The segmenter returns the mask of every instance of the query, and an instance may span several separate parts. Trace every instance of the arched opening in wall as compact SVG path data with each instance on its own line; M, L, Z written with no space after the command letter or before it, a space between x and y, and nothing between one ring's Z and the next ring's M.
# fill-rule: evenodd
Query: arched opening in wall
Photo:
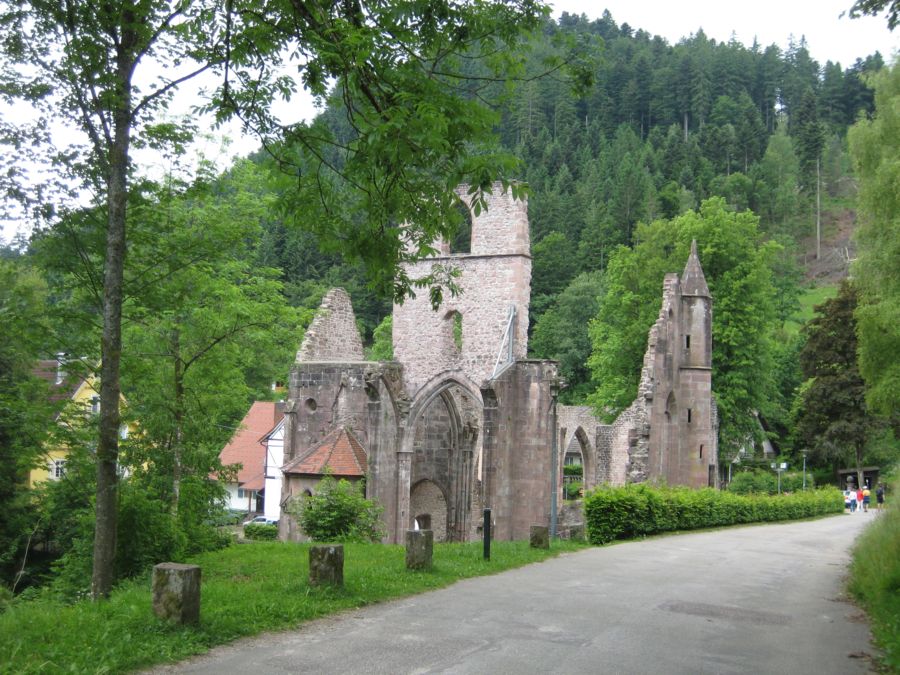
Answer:
M660 478L667 479L667 472L671 462L675 456L674 453L678 443L678 421L677 402L674 392L670 392L666 400L665 418L665 422L660 441L658 470Z
M306 497L312 497L313 495L312 491L308 488L303 491L303 496Z
M460 198L454 210L455 231L450 241L450 249L451 253L471 253L472 224L473 220L471 211L467 204Z
M445 314L444 319L445 323L443 332L445 335L445 348L451 353L456 356L461 355L463 344L463 318L461 313L456 310L451 310Z
M582 443L576 431L567 445L563 456L562 479L562 495L565 500L576 500L582 496L584 487L584 455Z
M439 542L447 541L448 524L447 519L448 512L447 505L447 500L441 488L434 482L426 479L418 482L412 488L410 498L410 513L418 514L411 525L415 529L432 529L434 541ZM427 527L422 525L427 522Z
M410 485L438 485L444 500L442 509L415 503L416 495L410 490L409 522L403 527L413 527L417 515L431 515L431 528L436 541L464 541L468 539L474 511L480 511L478 501L480 496L476 471L477 454L480 446L480 430L483 424L483 412L477 392L455 380L446 380L428 388L422 395L421 403L413 403Z

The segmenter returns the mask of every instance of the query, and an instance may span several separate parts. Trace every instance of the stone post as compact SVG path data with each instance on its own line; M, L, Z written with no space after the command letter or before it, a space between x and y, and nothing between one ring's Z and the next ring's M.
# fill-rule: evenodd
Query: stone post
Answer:
M155 565L153 569L152 582L152 607L156 616L164 620L179 624L199 623L200 613L200 593L201 571L200 566L167 562Z
M432 566L433 550L433 530L406 530L406 569L430 569Z
M530 548L549 549L550 547L549 527L544 526L536 526L534 525L530 527Z
M309 550L309 583L313 586L327 585L338 586L343 586L344 549L342 545L329 545L325 546L312 546Z

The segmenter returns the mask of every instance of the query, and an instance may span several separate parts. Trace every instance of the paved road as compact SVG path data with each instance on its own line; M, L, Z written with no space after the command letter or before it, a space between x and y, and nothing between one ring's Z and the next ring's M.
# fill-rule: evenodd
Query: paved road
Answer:
M841 599L850 543L875 513L838 516L810 522L747 527L666 537L587 550L490 577L466 580L449 588L307 624L298 630L241 641L160 672L277 674L282 673L642 673L689 674L706 673L849 674L869 672L869 630L861 611Z

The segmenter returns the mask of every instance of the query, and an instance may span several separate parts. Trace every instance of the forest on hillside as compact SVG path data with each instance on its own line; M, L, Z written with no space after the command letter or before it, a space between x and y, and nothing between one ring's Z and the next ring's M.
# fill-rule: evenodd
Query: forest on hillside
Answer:
M752 462L764 438L793 463L804 452L825 481L838 466L897 462L896 367L889 359L895 337L897 232L878 224L897 220L897 196L879 182L885 157L898 150L889 110L900 94L900 69L875 52L850 64L816 63L803 41L780 47L714 41L700 31L673 44L617 21L607 12L598 19L570 15L538 21L513 79L490 76L486 65L463 59L457 92L464 104L476 104L493 141L482 146L451 129L453 152L474 154L440 177L423 155L420 181L446 182L460 175L491 176L486 164L499 163L527 189L533 262L529 356L558 360L567 385L562 401L590 405L609 417L634 399L648 330L658 312L664 273L682 270L694 238L714 297L714 384L721 421L721 462ZM423 140L410 117L389 121L366 141L380 153L368 164L358 162L359 112L346 92L317 80L313 85L330 106L305 131L333 140L330 150L310 149L309 136L284 137L226 168L204 163L195 174L175 173L158 182L134 175L127 198L128 245L123 274L121 357L122 424L141 428L119 441L120 462L131 471L119 494L119 522L142 532L119 543L117 577L134 574L166 551L192 552L221 544L211 527L221 495L208 476L219 468L217 456L252 401L278 396L271 383L284 382L297 347L324 294L335 285L348 290L371 358L389 359L391 303L406 292L428 293L435 287L387 279L376 261L396 254L390 243L365 237L398 225L395 213L418 213L415 206L372 195L330 175L394 175ZM6 582L25 569L20 553L34 535L61 556L49 570L37 567L23 585L54 579L63 594L81 594L90 576L98 420L74 413L77 424L46 425L61 410L32 374L37 360L64 353L73 372L95 374L101 357L109 207L99 199L94 207L45 211L31 239L0 250L0 293L5 335L0 351L0 440L5 508L0 524L0 569ZM62 444L71 449L64 479L37 491L21 490L21 473L45 461L41 449ZM420 207L448 220L423 236L451 233L453 251L467 251L466 219L454 204ZM851 271L858 212L862 248L882 254L860 258L868 283L841 284ZM180 148L181 132L166 127L154 141ZM856 320L883 343L857 342ZM415 110L423 119L434 113L423 102L436 94L426 88ZM554 65L577 58L575 79ZM452 99L449 116L471 113ZM358 209L336 226L347 203ZM826 301L812 311L810 297Z

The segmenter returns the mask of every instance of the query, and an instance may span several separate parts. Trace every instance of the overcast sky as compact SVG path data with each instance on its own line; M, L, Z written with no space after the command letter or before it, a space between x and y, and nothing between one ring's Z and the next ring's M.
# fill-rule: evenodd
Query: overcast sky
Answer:
M565 12L587 15L589 19L599 18L606 7L618 25L627 23L634 29L642 29L654 35L661 35L672 45L702 28L708 37L720 41L728 41L734 33L741 43L750 47L755 37L763 47L774 43L785 50L792 34L797 42L804 35L811 55L823 66L827 60L840 62L845 69L856 61L879 50L888 62L900 47L900 29L894 35L888 30L885 16L854 19L839 16L852 4L852 0L758 0L738 2L734 0L654 0L607 0L603 3L584 0L557 0L552 3L556 17ZM207 141L201 151L208 157L216 157L224 170L232 157L252 152L257 145L252 139L239 137L235 128L223 132L232 138L224 152L217 141ZM183 88L182 97L173 107L174 112L186 113L199 94L197 84ZM290 105L296 116L312 116L315 111L311 102L296 101ZM165 169L158 158L145 154L136 154L135 161L144 166L156 164L158 169L150 173L162 173ZM20 223L0 222L0 239L10 241Z
M673 44L702 28L708 37L727 42L734 32L741 43L750 47L755 36L763 47L773 43L785 50L791 34L798 40L805 35L811 55L824 67L826 60L839 61L845 69L852 65L856 58L862 58L878 50L886 60L900 45L900 29L893 34L887 28L885 16L854 19L839 16L853 4L853 0L649 0L608 0L597 2L586 0L552 0L556 17L564 11L599 18L605 8L609 10L617 24L627 23L634 29L642 28L653 35L660 35Z

